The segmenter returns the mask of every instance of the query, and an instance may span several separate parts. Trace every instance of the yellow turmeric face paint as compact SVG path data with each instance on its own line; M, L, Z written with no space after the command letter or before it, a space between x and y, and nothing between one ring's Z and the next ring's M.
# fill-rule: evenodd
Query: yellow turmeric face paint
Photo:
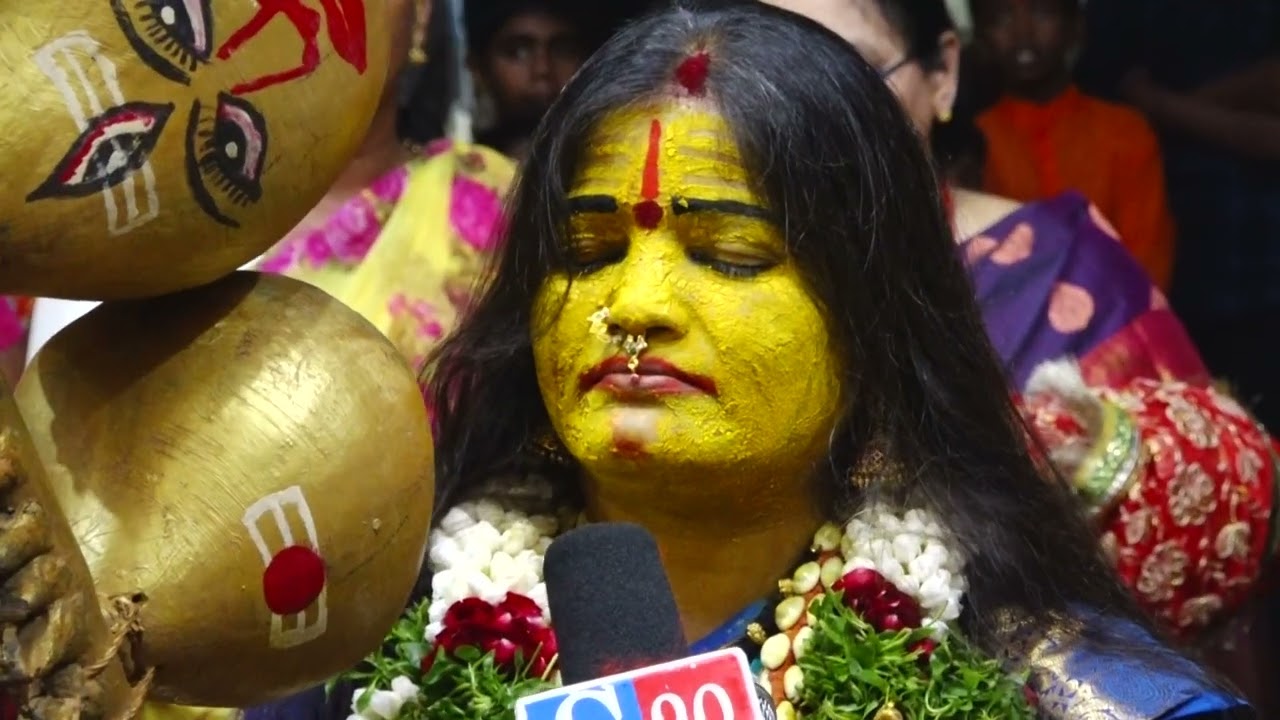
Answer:
M732 134L721 115L690 99L622 110L607 117L593 135L569 195L574 209L566 242L574 267L548 277L537 298L532 333L538 383L555 430L573 455L596 477L633 474L657 481L682 482L725 470L803 472L822 457L840 405L839 360L830 345L828 330L762 201L752 190ZM622 335L643 335L647 343L635 376L627 369L623 350L600 337L600 308L608 308L604 323Z

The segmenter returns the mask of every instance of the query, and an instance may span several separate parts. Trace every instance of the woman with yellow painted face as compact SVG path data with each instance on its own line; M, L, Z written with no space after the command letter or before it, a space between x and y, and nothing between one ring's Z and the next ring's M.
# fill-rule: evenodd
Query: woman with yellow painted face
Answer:
M777 595L818 581L795 565L811 548L858 552L857 528L906 510L935 520L963 568L925 572L913 587L981 648L1031 671L1043 718L1212 718L1248 709L1202 670L1155 639L1096 550L1088 526L1060 484L1047 482L1027 443L954 245L930 163L905 116L876 72L837 37L814 23L763 6L738 4L726 9L668 10L623 30L586 64L550 110L517 183L497 271L472 312L437 353L427 388L438 412L438 518L419 599L358 694L351 681L248 712L252 718L427 717L448 698L443 663L467 662L456 646L478 643L501 666L517 651L538 663L551 640L519 645L547 626L540 554L556 534L577 523L639 523L658 541L686 636L700 649L737 644L755 655L776 702L801 703L791 637L769 636L751 622L763 615L786 631ZM940 717L887 699L882 707L849 718ZM865 570L881 561L855 556L835 571ZM961 575L964 590L923 592ZM486 712L512 717L507 697ZM490 691L464 681L459 696Z

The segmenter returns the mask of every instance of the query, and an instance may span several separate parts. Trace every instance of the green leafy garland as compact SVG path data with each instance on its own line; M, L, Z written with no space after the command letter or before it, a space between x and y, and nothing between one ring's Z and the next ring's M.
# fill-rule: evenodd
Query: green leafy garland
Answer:
M945 638L927 655L913 648L931 635L925 628L880 633L842 602L841 593L828 593L811 604L815 631L798 663L805 673L800 703L806 720L872 720L896 714L912 720L1032 720L1036 716L1025 692L1026 675L1013 676L1005 672L998 661L985 657L953 632Z

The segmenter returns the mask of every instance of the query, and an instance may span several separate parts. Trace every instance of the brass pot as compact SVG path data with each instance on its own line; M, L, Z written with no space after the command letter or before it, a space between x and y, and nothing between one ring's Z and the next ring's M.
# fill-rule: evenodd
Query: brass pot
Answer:
M286 234L319 200L356 151L385 90L390 52L383 39L392 31L388 3L363 0L275 3L240 0L166 3L108 0L34 3L0 0L0 53L6 96L23 99L0 110L0 293L99 300L146 297L208 283L252 260Z
M134 671L156 668L151 698L187 705L247 706L315 684L350 667L377 646L402 611L422 563L433 499L433 454L426 410L413 373L392 345L359 315L314 287L285 277L239 272L207 286L153 299L105 303L61 332L36 356L15 396L100 593L136 598L141 610L141 639L134 652Z

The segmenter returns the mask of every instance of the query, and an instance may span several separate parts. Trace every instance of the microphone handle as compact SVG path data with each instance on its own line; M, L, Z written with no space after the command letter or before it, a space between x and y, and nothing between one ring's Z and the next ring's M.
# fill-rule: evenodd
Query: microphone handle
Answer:
M777 720L777 714L775 705L770 691L757 682L754 685L762 720Z

